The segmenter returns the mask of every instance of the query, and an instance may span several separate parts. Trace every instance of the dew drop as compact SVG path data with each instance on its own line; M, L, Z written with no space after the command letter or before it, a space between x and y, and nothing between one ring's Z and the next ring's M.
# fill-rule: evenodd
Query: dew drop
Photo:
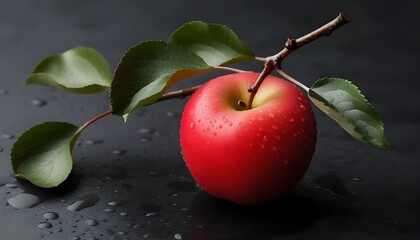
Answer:
M8 202L11 206L18 208L31 208L39 204L40 202L40 201L39 197L35 196L36 195L26 193L22 193L22 194L17 195L9 199Z
M178 240L181 240L182 239L182 235L178 233L174 235L174 238Z
M113 149L112 154L118 155L122 155L126 153L126 151L124 150L114 150Z
M265 120L261 117L258 117L259 122L260 121L261 121Z
M272 113L267 114L270 116L268 117L274 118L274 114Z
M129 215L125 212L121 212L120 215L122 216L126 216Z
M52 227L52 224L48 222L44 222L42 223L41 223L37 226L42 229L47 229Z
M263 136L263 141L265 142L269 141L268 140L266 136Z
M152 212L150 213L148 213L144 216L148 217L156 215L156 213Z
M194 123L190 123L189 127L192 129L196 126L195 125Z
M57 213L53 212L47 212L49 213L45 213L44 216L43 214L44 218L54 220L59 218L59 215Z
M115 212L115 209L109 208L105 209L104 208L104 212L109 212L107 213L111 212Z
M150 134L154 132L154 130L150 128L141 128L136 132L139 134Z
M265 149L265 145L263 143L261 146L262 149Z
M13 183L9 183L4 185L6 186L4 187L14 189L20 187L16 184Z
M13 139L14 137L14 135L10 134L5 134L7 133L3 134L2 133L2 137L6 139Z
M302 104L301 103L300 107L302 110L306 110L306 107Z
M290 122L294 122L294 118L290 118L289 120Z
M97 220L93 219L88 219L84 221L87 225L91 226L95 226L99 225L99 222Z
M277 125L273 125L271 126L273 130L277 130L278 128L278 126Z
M89 194L91 195L86 195L80 198L81 199L74 202L74 203L67 207L68 210L73 211L79 211L84 209L90 207L94 206L99 200L99 199L97 196L93 195Z
M230 120L228 123L228 126L232 127L233 125L233 124Z
M169 111L164 114L168 117L173 117L177 115L173 112Z
M221 125L219 125L218 128L221 129L224 127Z
M32 99L28 102L33 106L38 107L42 107L46 105L47 103L47 101L42 99Z
M218 136L217 135L216 131L212 131L212 133L214 136Z

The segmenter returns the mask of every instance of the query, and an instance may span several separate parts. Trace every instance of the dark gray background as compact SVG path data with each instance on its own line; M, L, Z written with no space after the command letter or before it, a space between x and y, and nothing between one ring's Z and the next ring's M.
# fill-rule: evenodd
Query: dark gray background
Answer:
M0 135L0 239L71 239L76 236L85 239L174 239L178 237L185 239L420 239L420 171L418 141L420 113L419 79L420 6L414 1L289 1L129 1L10 1L0 0ZM385 123L385 132L391 145L390 151L381 151L355 141L323 114L316 110L319 131L316 153L306 175L294 190L275 203L254 207L243 207L210 197L196 187L183 162L178 142L179 120L186 100L175 100L154 105L137 111L126 125L117 117L108 117L96 123L81 135L81 144L74 149L74 169L69 179L59 189L47 190L38 189L23 181L15 181L10 164L9 152L17 136L33 125L46 121L63 121L80 124L97 114L108 109L107 93L95 95L73 95L38 86L23 87L22 83L38 62L47 55L56 54L77 46L92 46L105 56L113 70L127 48L143 40L152 39L167 39L170 33L183 23L192 20L221 23L229 26L260 56L268 56L280 50L287 37L298 37L320 26L336 16L340 10L353 17L353 22L336 31L331 37L321 39L299 50L284 61L284 70L309 86L320 77L333 76L351 79L379 111ZM40 205L27 209L16 209L7 204L8 199L23 192L27 192L41 197ZM68 211L67 207L87 194L98 197L99 201L93 206L77 212ZM37 225L46 221L42 214L53 211L61 216L56 220L48 220L54 227L40 230ZM218 72L188 80L177 87L190 86L202 82L222 72ZM244 64L239 67L258 71L262 67L257 64ZM90 218L98 220L99 226L88 226L84 221ZM38 107L33 104L34 99L46 100L46 105ZM17 184L18 188L5 187L7 183ZM115 154L114 150L124 150L125 154ZM108 208L114 208L115 212L104 212ZM117 206L108 205L116 200Z

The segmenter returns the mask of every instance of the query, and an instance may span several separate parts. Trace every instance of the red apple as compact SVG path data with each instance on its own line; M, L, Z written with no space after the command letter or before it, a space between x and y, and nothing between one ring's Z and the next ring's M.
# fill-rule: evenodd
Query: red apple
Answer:
M310 163L316 145L316 122L310 105L306 97L291 83L273 76L268 76L259 89L253 101L252 108L248 110L242 109L238 104L239 99L247 103L250 95L247 90L255 81L258 77L258 73L247 72L222 76L209 81L197 90L191 97L186 105L182 116L180 130L180 142L183 156L190 173L203 190L213 196L246 205L257 204L274 200L297 184L304 174Z

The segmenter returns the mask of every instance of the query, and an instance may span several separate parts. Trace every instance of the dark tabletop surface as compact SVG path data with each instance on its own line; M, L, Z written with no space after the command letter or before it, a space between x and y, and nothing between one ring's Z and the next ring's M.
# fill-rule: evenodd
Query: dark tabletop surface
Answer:
M420 130L419 97L420 5L414 1L324 1L236 1L86 1L1 1L0 9L0 239L264 239L420 239L420 151L417 147ZM318 134L317 148L311 164L305 176L294 190L276 202L264 206L244 207L210 197L196 186L184 164L179 147L179 121L186 99L163 102L136 111L125 125L119 117L109 117L97 122L82 134L79 145L74 148L74 169L68 180L57 189L41 190L24 181L15 180L10 163L9 151L17 137L31 126L46 121L65 121L78 125L108 108L107 93L92 95L74 95L39 86L22 87L23 81L41 59L77 46L93 47L103 54L113 69L127 48L143 40L152 39L167 39L170 33L183 23L192 20L221 23L229 26L260 56L268 56L280 50L287 37L299 37L333 18L342 10L352 17L353 22L336 31L331 37L321 39L291 55L283 64L287 72L308 85L320 77L335 76L350 79L357 85L380 113L385 123L385 132L392 148L388 151L378 150L353 140L331 120L317 110ZM36 196L40 199L34 206L27 208L16 208L7 203L24 193ZM191 86L206 80L221 72L197 77L181 84L177 87ZM260 70L259 64L243 64L243 69ZM81 201L85 201L80 211L68 210Z

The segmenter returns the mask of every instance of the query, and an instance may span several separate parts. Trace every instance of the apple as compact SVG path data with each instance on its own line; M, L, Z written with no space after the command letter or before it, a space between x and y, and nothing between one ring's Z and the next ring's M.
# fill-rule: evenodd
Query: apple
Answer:
M247 90L258 79L259 73L249 72L244 72L218 77L209 81L197 90L188 101L183 112L180 127L180 142L183 158L191 174L200 187L210 195L244 205L258 204L274 200L295 186L303 176L309 165L315 149L316 139L316 123L314 115L308 100L294 84L273 76L268 76L260 87L252 103L252 108L246 110L238 105L238 101L248 102L250 94Z

